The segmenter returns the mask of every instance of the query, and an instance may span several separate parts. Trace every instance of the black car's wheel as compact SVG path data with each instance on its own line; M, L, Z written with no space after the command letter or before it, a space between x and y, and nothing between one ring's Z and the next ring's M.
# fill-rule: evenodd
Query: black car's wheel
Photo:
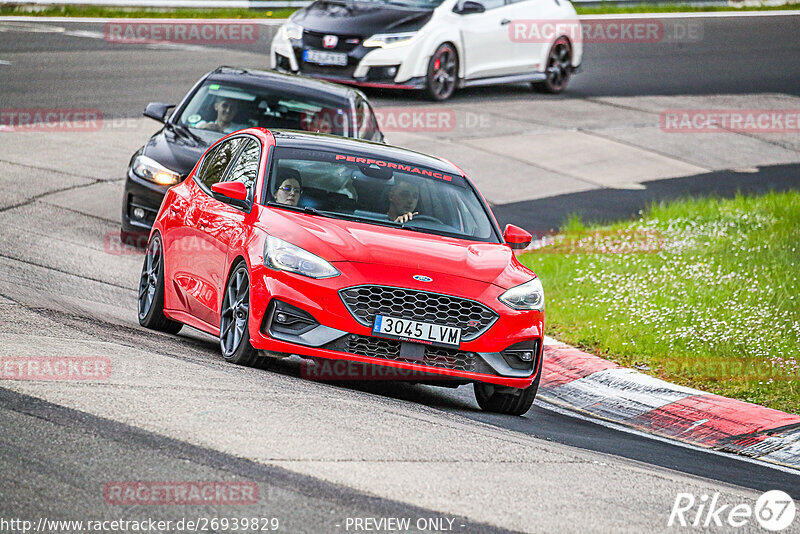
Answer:
M477 402L482 410L510 415L524 415L530 408L535 399L538 390L541 374L540 372L532 385L524 389L505 388L491 384L481 383L474 383L474 391Z
M181 330L183 325L166 317L163 312L164 306L164 257L161 236L156 232L147 247L141 275L138 296L138 317L140 325L152 329L174 334Z
M545 81L533 83L533 88L538 91L547 93L556 94L563 92L566 88L572 73L572 48L567 38L563 37L559 37L552 46L548 55L547 63L545 71L546 77Z
M429 98L438 101L442 101L450 98L455 91L458 79L458 57L455 48L450 43L446 43L439 46L432 56L428 66L425 89Z
M232 270L227 283L223 300L220 322L220 345L223 357L228 362L246 366L264 368L271 359L260 357L257 349L250 344L249 328L248 324L250 303L249 298L249 276L247 266L244 261L240 261Z

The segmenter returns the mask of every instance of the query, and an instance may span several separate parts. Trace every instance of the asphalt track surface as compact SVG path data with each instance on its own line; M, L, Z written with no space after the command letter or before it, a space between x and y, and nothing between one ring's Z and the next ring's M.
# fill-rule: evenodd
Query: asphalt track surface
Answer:
M50 251L41 217L48 213L27 190L22 201L3 203L4 226L18 233L30 227L37 237L31 242L4 233L1 257L5 274L0 278L1 304L8 308L3 324L8 336L25 336L46 325L64 344L112 341L131 351L153 351L172 365L195 364L274 389L288 382L292 388L359 403L360 410L337 425L354 430L363 415L390 406L399 409L423 409L433 425L448 425L454 420L474 421L502 433L518 434L557 451L584 451L605 466L663 478L670 487L680 488L690 480L710 491L781 489L800 499L800 475L768 466L618 430L558 411L539 401L525 417L513 418L479 412L469 387L453 390L403 384L353 383L318 385L301 380L298 362L284 361L268 372L230 368L220 361L216 344L207 336L189 332L173 338L141 330L129 308L136 278L102 274L123 259L122 273L135 273L137 258L103 257L102 264L82 274L74 260L59 262L91 245L91 220L63 209L58 220L70 237ZM53 393L50 402L4 387L0 389L0 517L55 517L108 516L117 513L97 498L98 487L109 480L212 480L245 479L258 482L266 503L252 515L279 515L288 532L340 531L336 524L346 517L441 517L441 507L412 505L397 493L333 482L298 469L222 451L211 438L206 446L167 432L150 431L141 419L95 415L90 408L76 409ZM218 64L238 64L263 46L216 48L205 57L188 62L180 46L115 46L96 37L102 24L68 25L73 35L51 29L61 23L29 24L0 34L0 69L0 108L64 107L100 108L107 116L136 117L149 100L176 101L198 77ZM575 79L567 98L603 96L777 92L800 95L800 35L797 17L736 19L703 19L703 40L698 43L647 47L609 45L587 49L585 71ZM592 528L620 530L561 495L539 503L553 514L564 513L576 531ZM502 87L459 92L456 102L516 99L525 87ZM607 490L603 475L572 481L584 490L583 499L599 499ZM496 525L451 513L447 515L469 532L504 531ZM369 95L382 105L412 104L421 100L415 95L373 92ZM628 216L641 204L640 191L615 192L624 196L615 215ZM188 508L160 508L151 515L164 519L195 514L207 515L215 510ZM777 188L796 186L796 167L769 170ZM590 209L605 192L579 194L564 200L564 206L584 202ZM672 501L663 501L663 514L643 520L655 530L664 530ZM95 311L81 299L108 292ZM721 193L729 192L731 185L724 176L715 182ZM169 405L152 418L169 421ZM96 218L96 225L113 230L113 223ZM16 179L22 179L24 172L5 169ZM512 530L540 531L541 524ZM641 480L634 477L628 483L635 489ZM502 450L485 451L485 455L502 455ZM454 465L453 469L470 469L470 464ZM135 510L128 509L121 515L134 516Z

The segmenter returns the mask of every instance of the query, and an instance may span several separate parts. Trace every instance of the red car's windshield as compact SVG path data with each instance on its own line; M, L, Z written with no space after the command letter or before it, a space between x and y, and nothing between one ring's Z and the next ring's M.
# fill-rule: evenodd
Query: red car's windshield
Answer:
M375 224L404 226L419 231L485 242L500 242L485 207L466 180L459 175L408 163L346 153L281 147L275 151L271 168L267 199L272 203L290 207L311 208L325 215Z

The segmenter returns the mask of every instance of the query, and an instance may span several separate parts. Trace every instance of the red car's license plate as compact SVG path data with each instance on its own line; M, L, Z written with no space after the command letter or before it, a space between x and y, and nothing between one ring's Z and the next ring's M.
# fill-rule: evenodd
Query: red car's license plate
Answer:
M461 330L460 328L381 315L376 315L372 331L373 335L407 341L412 341L450 348L458 348L460 344Z

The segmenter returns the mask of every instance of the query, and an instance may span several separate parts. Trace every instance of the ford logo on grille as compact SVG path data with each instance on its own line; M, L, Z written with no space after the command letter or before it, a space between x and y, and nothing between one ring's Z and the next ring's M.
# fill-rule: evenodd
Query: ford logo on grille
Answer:
M422 275L414 275L412 278L418 281L425 282L432 282L432 278Z

